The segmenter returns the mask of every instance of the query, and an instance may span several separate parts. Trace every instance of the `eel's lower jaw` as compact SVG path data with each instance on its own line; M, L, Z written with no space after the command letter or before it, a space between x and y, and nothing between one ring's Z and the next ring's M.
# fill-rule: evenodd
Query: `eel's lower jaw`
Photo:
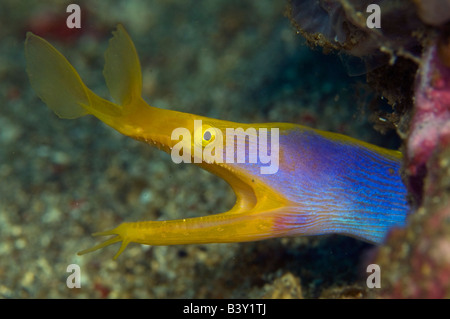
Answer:
M162 221L150 221L142 222L124 223L113 229L106 231L92 234L95 236L113 236L105 241L85 250L80 251L78 255L86 254L116 243L121 242L121 246L114 258L115 259L123 252L129 243L133 242L148 245L171 245L194 244L223 243L256 241L274 237L280 234L272 232L273 226L275 222L276 215L271 212L254 212L252 211L244 212L240 209L236 208L224 213L192 218Z
M130 242L125 236L126 232L123 232L124 224L122 224L117 227L113 229L106 231L93 233L92 236L96 237L99 236L114 236L92 247L78 252L79 253L76 254L80 256L103 248L118 242L122 242L120 248L116 254L113 258L115 261L122 252L123 252Z

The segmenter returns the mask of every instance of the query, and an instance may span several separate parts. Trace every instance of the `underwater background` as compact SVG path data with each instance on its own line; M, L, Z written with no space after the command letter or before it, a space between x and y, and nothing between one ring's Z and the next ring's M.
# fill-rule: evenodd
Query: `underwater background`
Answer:
M402 142L393 129L375 130L371 115L373 106L388 110L389 106L367 85L365 73L354 77L351 62L308 45L286 15L287 2L266 0L164 1L123 0L78 2L82 13L82 28L71 32L65 26L67 1L23 1L1 0L0 5L0 235L0 298L355 298L378 297L366 287L366 266L376 247L354 239L335 235L315 237L285 238L245 243L150 247L133 244L114 262L117 245L79 257L77 252L98 242L90 233L112 228L125 221L165 220L198 216L226 211L233 206L235 198L231 188L219 178L191 164L177 165L163 152L122 135L90 116L71 121L59 119L37 96L30 86L25 70L24 48L25 32L31 31L43 37L60 50L77 69L87 86L102 97L109 97L102 73L105 52L111 33L121 22L135 43L142 67L144 99L153 106L238 122L289 122L348 135L380 146L397 149ZM72 263L81 267L81 289L70 289L66 286L67 268Z

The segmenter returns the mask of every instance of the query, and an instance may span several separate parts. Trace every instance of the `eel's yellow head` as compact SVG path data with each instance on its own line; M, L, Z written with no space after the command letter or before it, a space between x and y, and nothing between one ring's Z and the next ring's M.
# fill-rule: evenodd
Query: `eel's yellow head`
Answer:
M130 113L124 117L122 121L113 123L113 127L124 134L152 145L170 154L172 160L176 163L191 163L211 172L228 182L236 194L237 203L233 211L250 210L258 206L259 211L287 204L287 201L281 193L268 185L268 181L276 178L282 156L282 151L279 146L280 127L284 129L291 125L281 123L247 124L219 120L197 115L152 107L140 99L137 104L128 108L138 110L134 113Z
M280 156L275 148L278 135L277 124L244 124L214 119L187 113L158 108L148 105L142 98L142 77L140 64L134 44L123 27L119 25L105 53L105 65L103 73L109 90L114 102L102 98L87 88L76 71L63 55L44 39L31 33L26 34L25 51L27 63L27 70L32 86L38 95L59 117L72 119L89 113L123 134L157 147L170 154L174 162L193 163L226 180L235 191L238 201L236 207L249 210L257 204L284 201L283 196L264 181L264 175L277 173Z

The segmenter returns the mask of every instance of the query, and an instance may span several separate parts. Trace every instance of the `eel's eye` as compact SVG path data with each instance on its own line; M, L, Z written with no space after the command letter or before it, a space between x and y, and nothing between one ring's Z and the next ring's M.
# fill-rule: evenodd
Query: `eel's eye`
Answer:
M202 147L204 147L215 140L217 132L217 128L207 125L202 125L202 136L201 141Z
M210 143L214 141L216 137L216 129L211 127L210 127L203 131L203 135L202 142L203 146L205 146Z

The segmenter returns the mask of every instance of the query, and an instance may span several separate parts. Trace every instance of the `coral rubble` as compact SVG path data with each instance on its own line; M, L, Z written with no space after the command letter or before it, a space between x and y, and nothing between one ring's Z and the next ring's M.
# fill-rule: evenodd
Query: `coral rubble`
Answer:
M450 298L450 292L450 128L450 0L380 0L376 1L338 0L291 0L288 9L288 16L300 34L304 36L310 45L323 47L325 52L334 51L362 58L366 61L367 83L393 107L394 112L381 118L386 124L384 129L375 122L375 127L382 131L395 127L400 137L404 140L405 162L404 179L411 195L411 214L408 227L393 231L372 261L380 265L382 270L382 296L398 298ZM367 28L366 21L369 14L365 9L372 2L381 7L381 29ZM380 118L379 111L375 109L373 118Z

